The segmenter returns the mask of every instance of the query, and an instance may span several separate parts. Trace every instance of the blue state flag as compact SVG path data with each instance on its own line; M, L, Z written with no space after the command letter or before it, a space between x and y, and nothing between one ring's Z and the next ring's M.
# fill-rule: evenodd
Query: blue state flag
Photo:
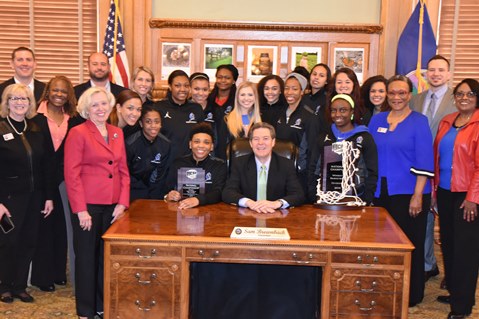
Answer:
M437 46L432 27L424 0L420 0L408 21L399 39L397 53L396 74L407 75L413 82L415 93L419 93L427 89L427 83L423 74L427 66L428 60L436 54Z

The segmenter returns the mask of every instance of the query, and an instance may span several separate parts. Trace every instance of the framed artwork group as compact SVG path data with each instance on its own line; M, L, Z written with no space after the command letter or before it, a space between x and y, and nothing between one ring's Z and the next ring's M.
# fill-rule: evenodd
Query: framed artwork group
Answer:
M192 42L184 42L180 41L161 42L161 79L166 80L171 72L176 69L180 69L189 74L196 72L204 72L212 79L214 79L217 67L222 64L235 64L241 73L239 81L244 80L258 82L262 77L272 74L285 75L298 66L304 67L309 71L318 63L328 64L333 74L338 69L344 67L351 68L357 74L360 84L367 76L369 53L369 43L288 43L260 42L242 42L236 41L221 43L211 43L202 40L199 51ZM200 52L199 58L193 58Z

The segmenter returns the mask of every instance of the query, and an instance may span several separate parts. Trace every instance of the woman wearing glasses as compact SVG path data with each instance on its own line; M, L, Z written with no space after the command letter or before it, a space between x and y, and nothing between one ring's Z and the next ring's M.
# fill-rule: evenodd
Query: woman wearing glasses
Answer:
M53 144L47 133L48 127L46 121L36 117L36 106L34 97L30 89L22 84L12 84L3 91L0 112L0 186L0 219L9 216L16 227L6 235L0 230L0 301L6 303L12 303L14 298L18 298L23 302L34 302L33 298L26 290L29 267L35 251L40 220L49 216L53 209Z
M440 225L441 248L443 253L447 285L451 296L439 296L438 300L449 301L452 310L447 318L464 318L470 314L475 303L475 295L479 264L479 223L478 219L479 185L479 102L477 95L479 91L479 83L472 79L464 79L453 90L457 112L445 116L440 123L437 135L434 143L435 165L435 183Z
M378 183L375 194L374 205L385 207L402 229L416 248L412 253L409 306L414 306L422 301L424 294L424 245L427 213L430 206L430 198L431 186L428 179L434 177L433 168L434 170L432 143L432 136L428 123L427 117L410 109L409 104L412 94L413 85L407 77L398 74L389 79L387 85L387 95L388 103L391 108L390 112L382 112L373 116L369 125L369 130L376 142L378 153Z

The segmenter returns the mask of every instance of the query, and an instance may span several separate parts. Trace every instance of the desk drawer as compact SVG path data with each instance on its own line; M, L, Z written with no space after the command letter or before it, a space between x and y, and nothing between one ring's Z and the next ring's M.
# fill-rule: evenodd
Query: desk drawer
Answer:
M325 265L327 261L327 253L312 252L304 250L290 250L280 251L260 249L242 248L222 248L186 248L186 259L189 261L202 261L209 262L213 261L220 262L259 263L292 264L317 265Z
M140 259L144 259L167 258L169 259L174 258L181 258L181 247L173 247L150 244L131 243L129 244L118 244L112 243L110 247L110 255L115 256L136 257Z
M331 290L336 291L348 291L360 293L393 293L398 294L402 293L404 276L402 272L392 271L371 270L345 269L333 269L331 279Z
M377 265L404 265L404 255L392 255L372 252L366 253L362 252L352 253L340 253L332 252L332 263L349 263L368 266Z
M330 304L331 318L335 315L347 316L349 318L360 318L364 317L377 318L399 318L401 314L401 298L399 294L376 293L364 293L342 292L336 292L332 291L331 294Z

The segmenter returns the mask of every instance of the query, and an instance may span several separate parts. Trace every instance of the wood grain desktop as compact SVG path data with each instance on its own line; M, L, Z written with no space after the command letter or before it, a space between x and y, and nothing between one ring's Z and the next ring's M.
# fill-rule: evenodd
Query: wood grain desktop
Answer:
M193 262L209 262L316 266L323 268L321 307L321 318L354 318L358 317L407 318L411 253L413 246L387 212L383 208L372 207L351 211L327 211L308 205L268 214L258 214L246 209L222 203L179 211L176 203L150 200L139 200L132 203L127 215L112 226L105 235L105 318L189 318L188 304L190 283L189 264ZM286 241L230 239L230 234L235 226L287 228L292 239Z

